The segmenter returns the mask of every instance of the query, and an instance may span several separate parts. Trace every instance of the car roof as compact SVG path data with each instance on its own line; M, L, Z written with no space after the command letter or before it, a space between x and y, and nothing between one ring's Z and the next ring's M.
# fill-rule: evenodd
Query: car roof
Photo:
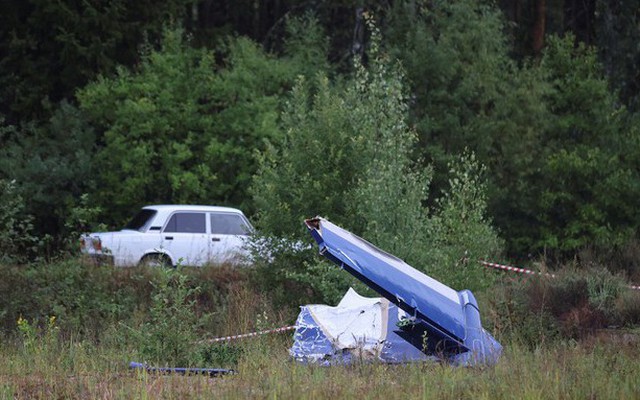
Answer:
M152 205L144 206L143 209L161 210L165 211L169 210L171 211L175 210L190 211L229 212L243 214L241 210L233 208L220 206L200 205L174 204L159 204L157 205Z

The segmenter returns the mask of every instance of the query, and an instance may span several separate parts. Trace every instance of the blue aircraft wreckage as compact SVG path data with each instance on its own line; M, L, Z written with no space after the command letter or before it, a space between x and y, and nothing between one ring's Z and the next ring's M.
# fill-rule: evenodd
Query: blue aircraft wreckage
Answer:
M298 361L325 365L349 363L356 360L375 359L391 363L417 361L431 359L467 366L496 364L503 347L482 327L477 301L469 290L457 291L417 270L398 258L380 249L363 239L321 217L305 220L306 226L318 245L320 254L345 270L383 297L370 299L360 296L351 289L336 307L317 305L303 306L297 321L293 345L290 351L291 356Z

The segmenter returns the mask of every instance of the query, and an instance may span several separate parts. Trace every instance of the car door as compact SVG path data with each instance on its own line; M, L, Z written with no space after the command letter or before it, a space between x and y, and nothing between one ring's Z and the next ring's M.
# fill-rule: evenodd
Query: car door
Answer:
M252 230L251 226L242 214L226 212L210 212L210 261L218 263L228 261L233 261L239 257L246 255L243 246L246 239Z
M162 234L162 247L171 254L175 262L185 265L192 265L197 266L207 263L209 250L208 245L208 236L206 226L206 212L193 212L179 211L172 214L164 228Z

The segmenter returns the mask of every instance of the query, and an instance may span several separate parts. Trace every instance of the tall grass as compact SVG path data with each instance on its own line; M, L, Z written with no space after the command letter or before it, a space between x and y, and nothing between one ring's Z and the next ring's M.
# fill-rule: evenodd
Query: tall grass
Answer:
M640 398L640 362L638 346L621 347L603 343L594 346L568 342L534 350L507 342L502 360L494 368L457 368L442 364L426 363L404 365L360 364L349 366L324 367L306 366L291 362L286 353L291 337L274 337L250 340L242 344L244 351L237 362L237 374L218 378L148 374L127 369L128 354L120 350L70 341L42 352L27 352L19 346L3 346L0 354L0 398L163 398L172 399L195 398L347 398L528 399L566 399L570 398L635 399Z
M258 289L247 270L222 266L168 271L149 269L106 269L73 261L58 264L4 268L9 282L31 285L27 287L3 286L2 306L4 330L0 344L0 399L99 398L103 399L150 398L182 399L187 398L386 398L491 399L640 398L640 330L612 331L594 330L589 337L576 340L556 336L542 337L544 312L529 309L532 319L521 319L517 314L527 312L526 303L514 304L516 298L492 294L499 302L481 301L486 325L500 337L505 348L503 357L494 368L456 368L445 364L425 363L390 365L371 363L330 367L306 366L290 361L287 350L292 344L291 332L213 345L197 343L200 339L289 325L297 310L276 310ZM238 374L221 377L158 375L127 369L130 361L148 361L160 365L234 368ZM162 351L148 352L160 344L174 346L184 358L164 356ZM514 315L493 319L492 314L508 312ZM149 335L130 334L148 328ZM189 365L172 365L172 359ZM601 291L595 291L597 300L602 300ZM479 299L491 297L485 292Z

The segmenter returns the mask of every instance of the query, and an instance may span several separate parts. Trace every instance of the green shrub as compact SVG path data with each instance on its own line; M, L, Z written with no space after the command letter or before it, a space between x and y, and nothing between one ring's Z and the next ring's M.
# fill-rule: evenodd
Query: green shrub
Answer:
M169 365L185 367L196 366L202 363L201 353L197 344L198 338L198 331L202 324L201 317L195 312L197 295L201 290L199 286L191 287L188 283L188 276L181 272L181 266L176 269L159 269L158 278L153 284L152 302L150 307L148 320L138 328L134 329L131 337L135 340L139 356L146 362L162 365Z
M32 235L38 237L41 243L36 254L29 254L29 261L39 258L50 258L58 255L61 250L69 251L69 244L77 245L77 235L76 226L70 226L70 216L75 208L81 205L81 194L93 192L96 179L94 159L96 140L93 128L87 122L84 114L76 107L66 102L61 102L49 120L40 124L33 123L9 128L13 130L5 136L0 126L0 173L0 179L15 180L15 186L24 200L23 212L33 216ZM85 221L91 224L97 221Z
M343 86L331 84L326 76L319 76L310 83L301 78L293 91L283 117L285 136L284 141L274 144L260 159L260 168L251 188L259 211L257 225L275 258L264 261L263 274L274 290L293 299L315 301L336 301L352 282L346 274L330 273L328 268L319 264L312 252L278 251L278 239L267 239L275 237L310 243L302 223L305 218L321 215L368 239L380 247L410 261L417 259L422 248L424 225L422 201L426 195L428 173L415 171L410 155L416 136L405 123L407 109L401 73L373 46L368 68L356 61L354 78Z
M244 347L242 346L225 343L217 344L201 347L201 351L200 355L203 365L214 366L217 368L232 368L236 367L240 358L244 353Z
M0 290L3 294L0 298L0 307L3 311L1 329L6 332L12 331L19 317L31 320L42 320L55 315L58 319L58 325L64 334L74 333L93 337L101 331L113 320L132 312L132 308L137 306L137 302L128 296L124 295L127 291L114 285L115 278L113 268L108 266L97 266L83 263L77 260L66 260L50 263L41 262L22 266L8 265L0 265L3 278L0 282ZM135 295L134 291L130 291L128 295Z
M335 304L339 301L350 286L362 288L357 281L342 271L323 261L311 247L302 251L291 246L290 242L284 241L280 238L260 236L251 245L255 261L250 275L252 284L268 295L270 302L278 308L293 309L302 304L314 303ZM300 243L308 244L310 239L305 237ZM264 257L265 249L269 253L269 257ZM299 228L304 229L301 222Z
M491 300L492 308L491 317L498 328L505 336L518 338L528 345L534 345L548 338L561 338L578 339L595 333L600 329L611 327L634 326L640 322L640 297L637 291L630 289L624 279L611 273L604 266L583 268L575 264L569 264L554 273L554 277L546 276L528 276L526 280L513 282L507 281L501 286L497 286Z
M15 181L8 181L0 179L0 265L11 263L23 263L34 257L42 247L41 241L35 236L33 222L35 218L26 212L25 202L18 189Z
M615 308L619 318L618 325L635 326L640 325L640 290L623 290L619 297L615 301Z
M560 336L560 328L557 321L545 307L537 308L532 307L530 299L534 297L542 304L546 304L548 297L546 286L537 286L530 287L532 281L504 278L490 291L491 295L488 300L489 308L487 315L487 325L493 325L491 331L498 339L519 343L526 347L535 348L554 340Z
M577 253L577 258L580 264L589 267L600 265L606 265L613 273L622 275L631 282L640 282L640 241L637 236L633 236L628 240L618 245L604 247L596 246L586 246Z
M289 41L286 47L295 52L279 59L265 52L260 45L245 37L227 38L216 46L215 51L193 47L182 29L165 29L160 49L143 51L140 62L135 71L120 67L115 75L98 79L77 92L80 108L95 129L101 144L93 161L100 186L90 193L93 203L110 212L102 217L110 225L119 225L130 216L131 210L151 202L174 203L232 204L250 212L253 208L246 190L257 167L253 153L263 149L267 141L280 137L278 121L285 93L291 88L297 75L322 67L321 61L326 50L319 25L310 18L291 22L291 35L303 29L306 35ZM306 49L305 56L295 49Z
M503 243L487 216L486 184L483 179L484 169L476 159L474 154L467 151L457 161L449 164L450 177L448 190L437 201L435 212L431 217L427 252L429 256L427 272L457 289L484 290L493 285L496 275L479 264L476 260L495 259L502 251Z
M479 176L480 168L471 155L464 158L453 174L449 197L443 198L440 209L432 216L425 205L432 172L430 168L421 168L414 155L417 138L415 131L408 125L408 101L402 69L380 49L380 34L371 19L367 17L371 38L366 67L359 59L354 62L354 78L332 85L327 77L321 75L311 82L301 79L294 88L283 116L285 136L281 142L273 144L260 158L260 168L253 182L252 193L259 211L256 225L263 235L257 242L270 241L272 259L259 260L258 274L265 287L282 300L287 297L298 304L302 301L336 301L353 282L348 275L319 263L312 252L278 251L278 240L267 237L286 238L294 242L311 243L302 223L304 219L320 215L349 230L423 271L437 271L444 282L474 289L487 287L489 279L476 279L484 272L479 268L463 280L466 270L456 275L449 272L464 255L479 257L499 253L500 243L485 216L484 186Z

